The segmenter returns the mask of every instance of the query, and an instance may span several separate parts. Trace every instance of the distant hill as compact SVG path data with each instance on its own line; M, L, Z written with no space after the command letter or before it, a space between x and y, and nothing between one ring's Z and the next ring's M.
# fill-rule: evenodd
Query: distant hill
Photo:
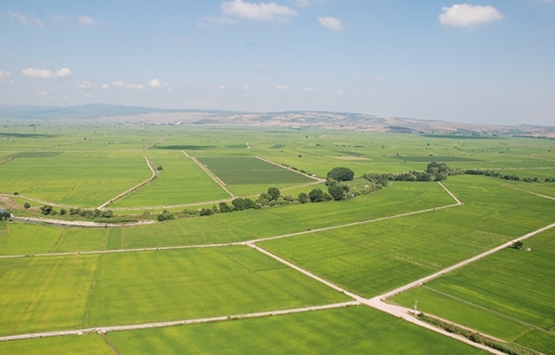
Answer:
M266 113L184 109L166 109L104 104L98 104L62 107L13 105L0 105L0 119L59 120L79 120L85 122L91 121L109 124L121 123L130 124L152 124L253 127L283 129L306 129L310 128L327 129L338 129L393 133L446 135L456 137L468 137L473 138L497 135L517 135L537 137L555 138L555 126L513 125L488 125L392 117L381 117L357 113L302 111L270 112Z

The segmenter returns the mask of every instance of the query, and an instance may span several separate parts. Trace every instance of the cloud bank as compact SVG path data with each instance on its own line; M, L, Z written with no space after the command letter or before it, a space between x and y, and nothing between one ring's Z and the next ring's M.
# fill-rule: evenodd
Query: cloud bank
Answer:
M67 68L63 68L55 72L45 69L39 69L29 68L21 71L22 74L26 76L38 78L43 78L47 79L54 78L62 78L67 77L71 75L71 70Z
M471 5L465 3L463 4L456 4L450 7L443 7L441 13L438 18L442 25L456 27L470 27L495 21L502 20L504 17L497 9L491 6Z
M296 11L289 7L276 4L275 2L263 3L258 4L254 3L245 2L242 0L225 1L221 6L224 15L233 16L257 20L273 21L275 17L289 17L299 15Z

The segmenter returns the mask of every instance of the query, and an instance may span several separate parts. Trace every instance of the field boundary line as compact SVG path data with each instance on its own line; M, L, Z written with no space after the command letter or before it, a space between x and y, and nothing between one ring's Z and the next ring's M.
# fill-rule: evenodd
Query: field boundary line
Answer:
M228 190L224 182L220 179L196 158L194 157L189 157L208 175L227 193L233 198L237 198L236 197L229 189Z
M217 322L231 320L257 318L271 316L283 315L330 309L340 308L359 305L357 301L348 301L350 302L335 303L317 306L313 306L260 312L203 318L149 323L109 326L102 326L68 330L53 331L37 333L32 333L4 336L0 336L0 342L29 339L61 336L74 335L81 335L84 333L96 332L100 334L104 334L110 332L158 328L174 326L207 323Z
M187 158L191 158L189 154L184 150L181 151Z
M438 184L454 199L457 203L457 205L463 205L463 204L448 188L444 186L444 184L440 181L438 181Z
M68 208L75 207L73 206L63 204L55 203L54 203L47 201L34 198L23 195L20 194L16 196L12 194L2 193L0 196L10 198L15 198L13 197L19 198L33 202L34 202L45 205L51 205L51 206Z
M99 206L98 209L102 210L103 209L110 204L124 197L133 192L134 192L145 185L151 182L158 177L158 173L154 168L152 165L152 161L149 158L145 157L145 160L151 172L151 177L135 186L127 190Z
M16 158L10 157L9 157L5 159L1 161L0 160L0 165L5 164L15 159Z
M99 255L97 259L95 272L94 273L93 279L90 285L90 289L87 296L87 302L84 317L84 325L87 326L89 321L90 315L91 306L95 287L100 269L103 255Z
M268 159L264 158L260 156L256 156L256 158L279 167L299 174L308 177L321 183L325 182L326 180L318 177L309 175L293 169L287 166L281 165Z
M428 286L422 285L423 288L446 297L471 306L482 310L488 313L490 313L525 326L546 333L555 337L555 333L534 325L518 319L490 309L485 307L455 296L435 289ZM441 320L445 321L450 322L450 321L443 319Z

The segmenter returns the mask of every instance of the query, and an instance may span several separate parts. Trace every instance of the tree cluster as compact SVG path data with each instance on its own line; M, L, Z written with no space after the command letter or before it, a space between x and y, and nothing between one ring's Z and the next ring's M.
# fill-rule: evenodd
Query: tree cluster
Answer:
M168 220L171 220L175 218L175 216L169 211L164 209L162 213L157 216L157 220L160 222Z
M1 211L0 214L0 220L7 220L11 217L11 213L8 211Z
M344 181L352 181L354 177L354 173L351 169L344 167L335 167L327 173L326 179L329 181L330 180L334 180L339 182Z

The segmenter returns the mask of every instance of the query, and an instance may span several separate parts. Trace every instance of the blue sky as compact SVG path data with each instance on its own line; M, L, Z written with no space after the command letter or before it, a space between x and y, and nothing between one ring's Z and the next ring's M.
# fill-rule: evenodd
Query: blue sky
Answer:
M377 115L478 123L555 125L555 0L487 0L478 2L385 0L205 0L201 1L61 0L3 0L0 4L0 104L69 105L101 102L105 103L170 108L191 108L259 111L312 110L368 113Z

